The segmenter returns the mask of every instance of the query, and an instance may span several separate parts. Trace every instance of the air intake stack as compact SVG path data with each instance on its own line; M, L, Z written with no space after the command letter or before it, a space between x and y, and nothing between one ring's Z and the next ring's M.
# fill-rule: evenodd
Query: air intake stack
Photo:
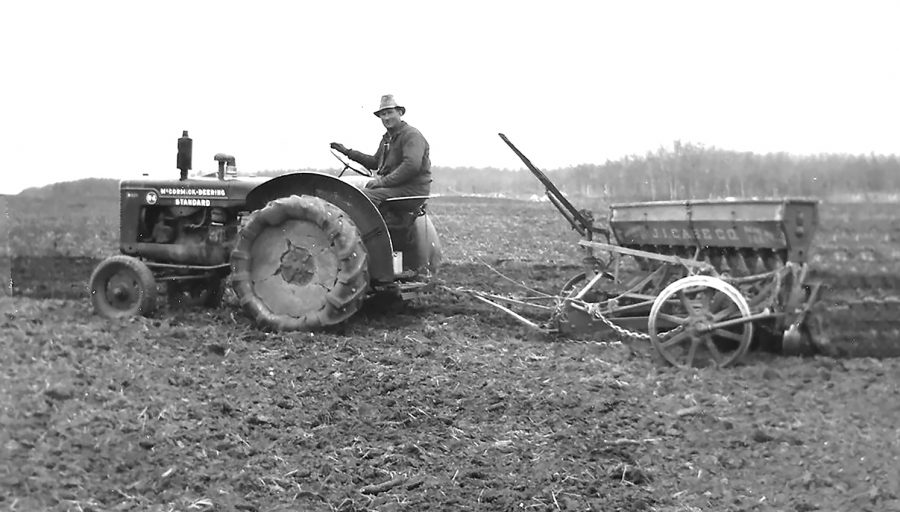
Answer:
M219 153L214 156L214 160L218 162L218 171L217 176L219 180L224 180L226 174L234 178L237 174L235 157L227 154Z

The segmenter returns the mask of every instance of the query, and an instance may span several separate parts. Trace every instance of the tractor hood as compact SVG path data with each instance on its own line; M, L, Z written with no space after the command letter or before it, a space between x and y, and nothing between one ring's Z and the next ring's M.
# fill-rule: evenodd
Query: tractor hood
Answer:
M196 177L183 180L172 180L145 178L124 180L120 182L120 190L124 197L136 194L142 196L146 204L169 204L181 206L234 206L243 205L249 192L261 184L271 180L271 177L246 177L223 179L221 180L215 177Z

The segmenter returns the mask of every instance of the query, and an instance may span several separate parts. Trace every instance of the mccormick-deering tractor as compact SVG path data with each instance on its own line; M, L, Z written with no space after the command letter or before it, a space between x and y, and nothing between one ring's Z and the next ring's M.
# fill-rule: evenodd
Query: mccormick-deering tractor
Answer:
M358 311L364 300L374 294L389 294L407 299L421 292L441 261L440 245L434 226L425 212L427 196L390 199L377 208L344 174L348 168L369 177L371 172L346 165L338 176L311 172L298 172L270 178L237 176L234 156L217 153L218 173L199 177L188 177L192 158L192 141L185 130L178 142L177 165L180 179L129 179L120 182L120 254L101 261L90 278L90 294L97 313L110 318L147 314L155 310L159 283L164 283L170 304L220 304L229 274L232 288L245 311L262 327L277 330L313 329L342 322Z
M756 340L786 352L814 350L832 352L837 344L853 352L855 348L897 338L900 331L900 300L895 297L872 299L875 289L864 290L845 276L813 272L809 265L813 238L818 224L818 200L800 198L657 201L610 205L607 223L597 222L589 211L576 209L540 169L536 168L503 134L499 135L544 186L550 201L582 237L584 269L563 286L545 330L571 337L594 337L600 334L648 340L665 360L676 366L726 366L739 360ZM502 304L537 305L479 292L476 297L503 310L532 326L542 327Z

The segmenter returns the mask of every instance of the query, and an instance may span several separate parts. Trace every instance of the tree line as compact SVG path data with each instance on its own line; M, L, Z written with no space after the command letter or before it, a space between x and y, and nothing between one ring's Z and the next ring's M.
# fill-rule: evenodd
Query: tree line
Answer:
M826 154L799 156L786 153L759 154L720 149L676 141L670 148L663 147L643 155L633 155L599 164L585 164L559 169L544 169L545 173L566 196L600 199L603 203L629 201L685 199L707 199L729 197L813 197L825 200L900 200L900 160L894 155L864 155ZM490 168L434 166L432 193L448 195L492 195L521 198L544 194L544 188L528 170L509 170ZM88 179L25 190L22 195L36 197L69 197L82 202L94 197L117 197L118 180ZM336 170L295 169L263 171L257 174L270 176L299 171L336 172Z
M692 199L735 197L774 197L791 196L814 197L827 200L844 200L882 198L896 198L900 193L900 162L896 156L831 154L801 156L784 153L759 154L711 148L698 144L676 142L673 146L600 164L584 164L561 169L545 170L545 174L567 195L606 199L610 201ZM530 172L493 169L434 167L433 192L448 194L500 194L518 197L544 193L543 187Z

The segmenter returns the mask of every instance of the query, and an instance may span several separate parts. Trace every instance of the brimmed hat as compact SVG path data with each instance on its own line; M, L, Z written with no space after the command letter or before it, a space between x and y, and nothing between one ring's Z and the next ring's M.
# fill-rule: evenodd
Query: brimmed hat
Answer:
M381 97L379 108L374 112L374 115L378 116L378 113L386 109L395 108L399 110L401 115L404 115L406 110L405 107L398 105L394 98L393 94L386 94Z

